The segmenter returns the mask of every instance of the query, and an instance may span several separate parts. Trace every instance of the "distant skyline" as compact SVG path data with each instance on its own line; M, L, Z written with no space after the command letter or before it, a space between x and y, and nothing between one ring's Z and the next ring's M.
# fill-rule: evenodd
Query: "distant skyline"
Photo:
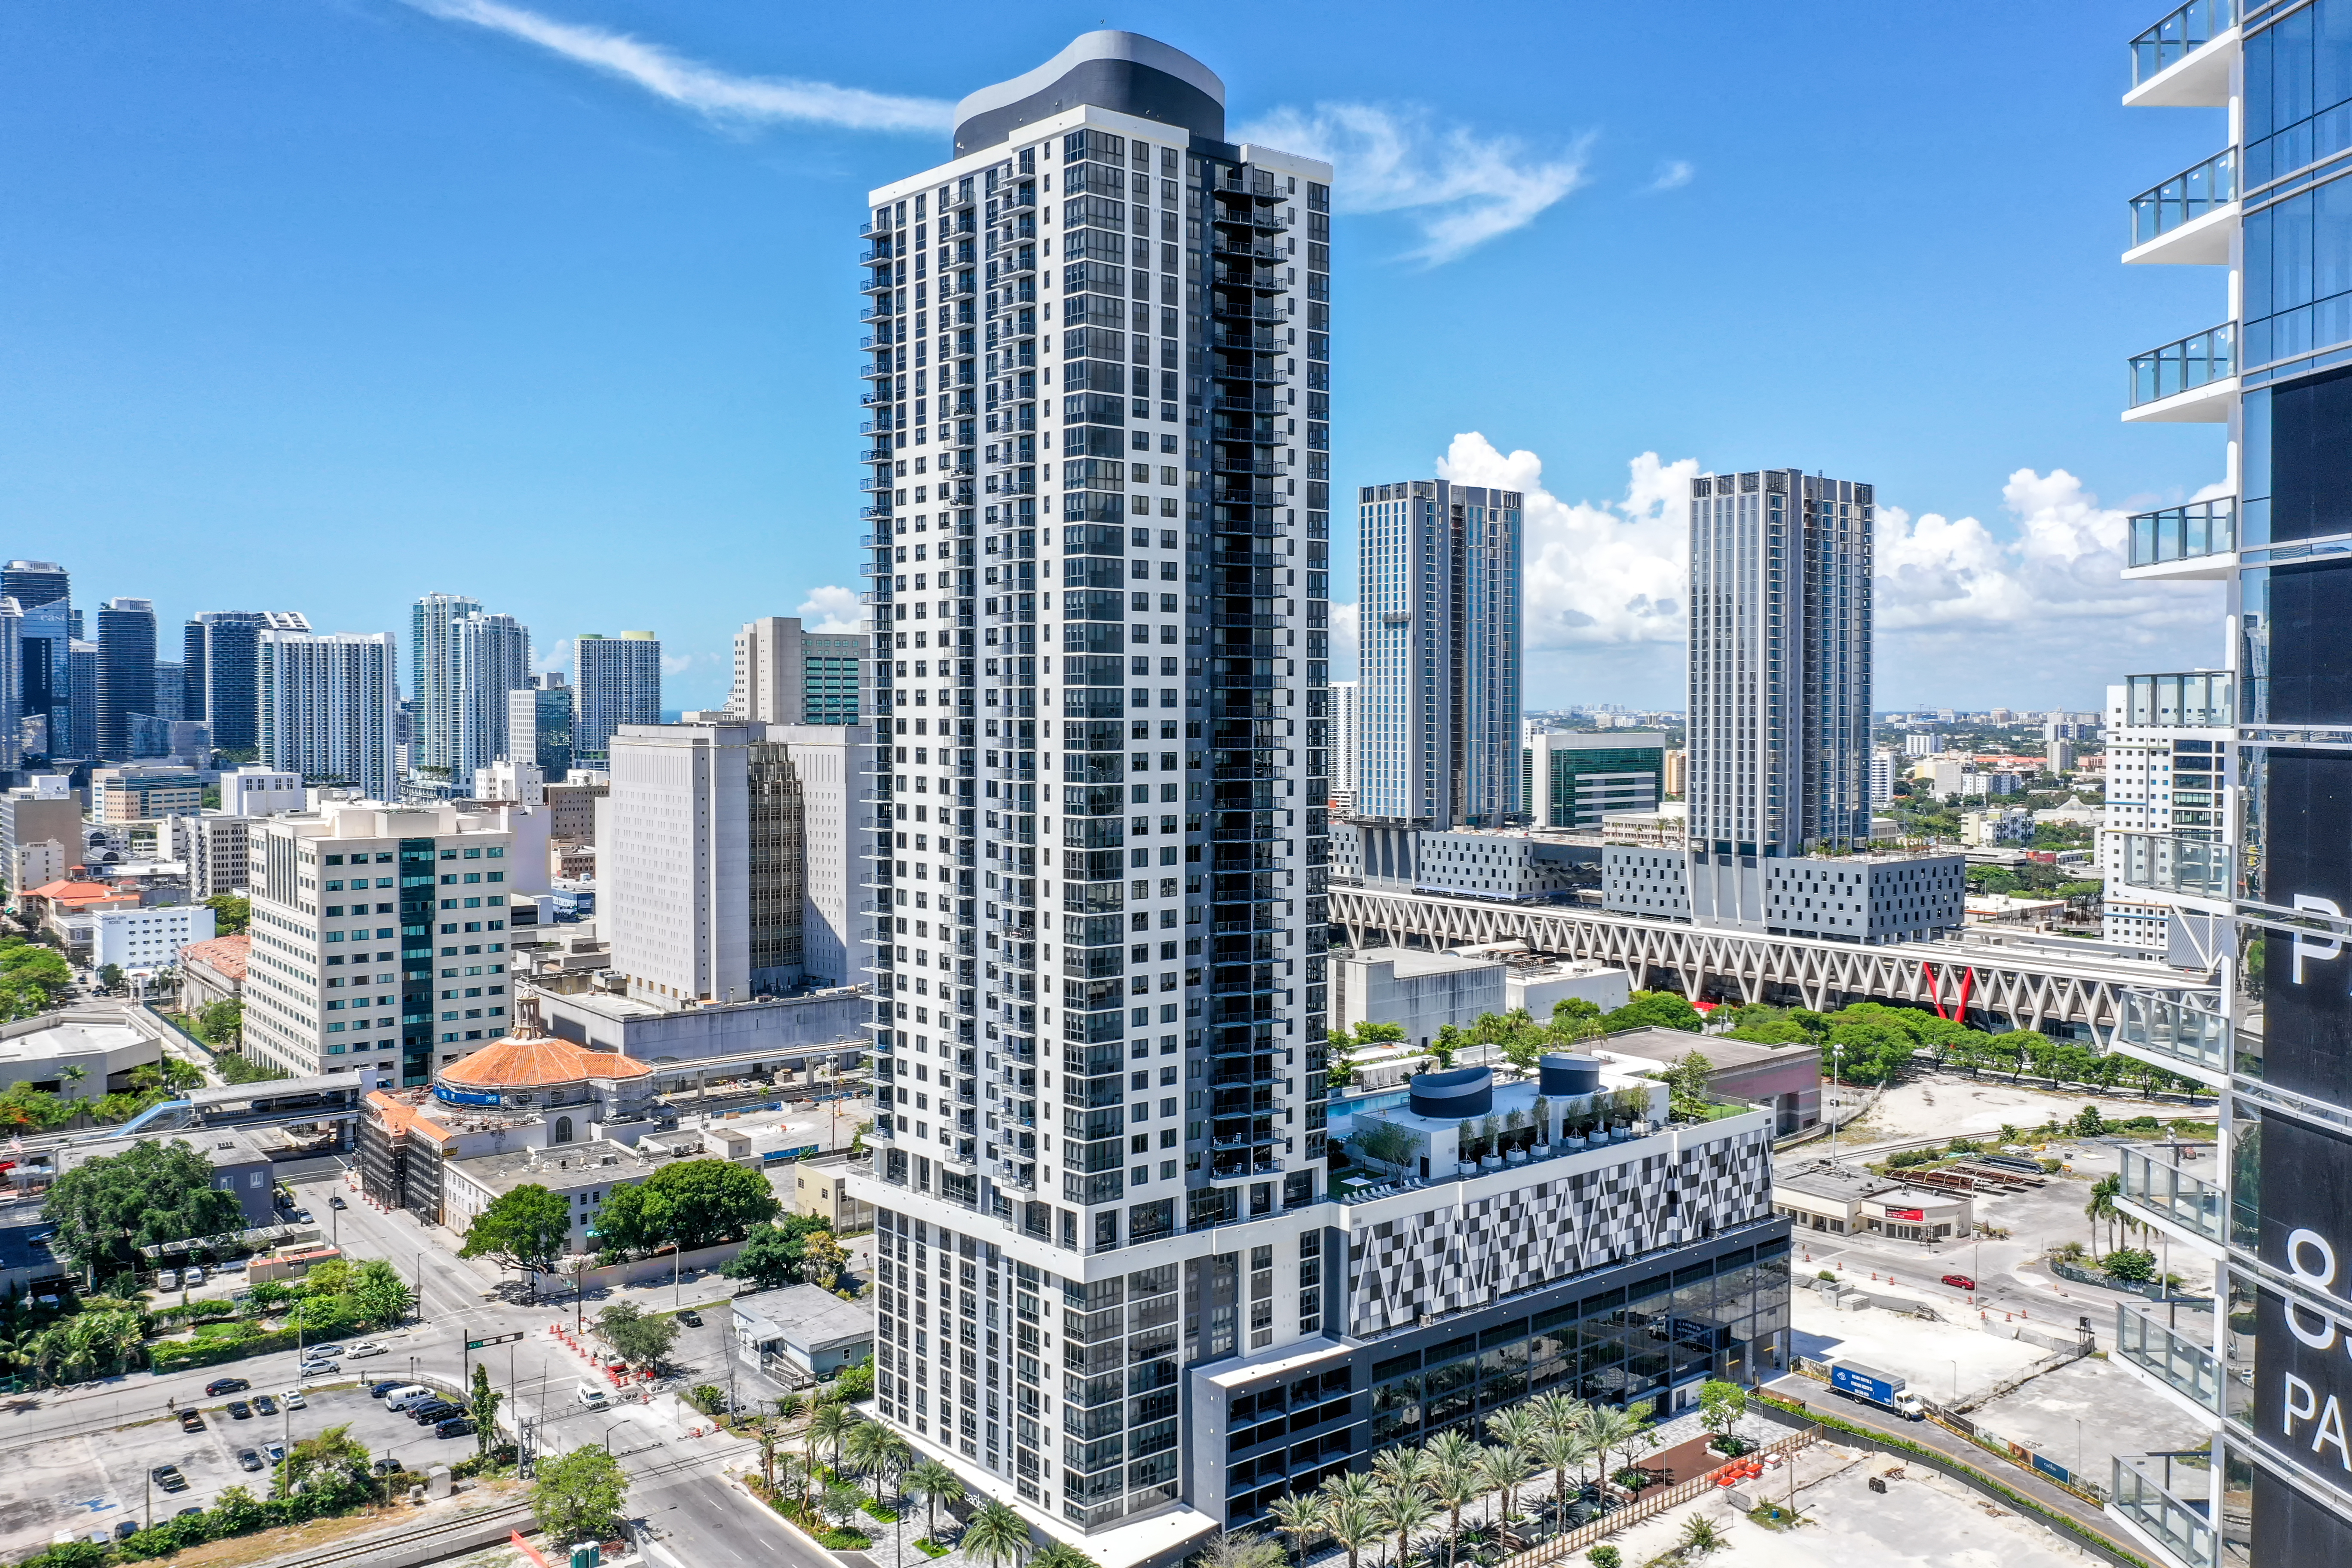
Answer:
M856 619L856 350L844 313L866 186L939 150L947 104L1042 61L1103 15L1051 4L982 29L968 9L911 3L882 52L859 16L650 0L230 0L202 9L127 0L104 14L18 6L0 15L0 192L12 216L0 259L11 375L0 388L0 551L68 564L79 605L144 595L168 626L199 610L289 605L325 631L406 631L406 605L425 591L466 593L531 626L538 666L566 668L576 628L646 626L663 637L667 701L691 709L725 700L735 627L767 614L843 630ZM1468 14L1372 3L1333 29L1326 9L1276 5L1258 18L1318 44L1256 62L1191 8L1147 3L1109 19L1192 51L1226 76L1236 130L1339 164L1336 489L1416 470L1528 495L1527 700L1680 704L1686 481L1699 472L1790 465L1871 479L1881 504L1875 707L2097 707L2111 679L2221 661L2218 591L2117 580L2122 516L2191 498L2224 472L2211 428L2121 426L2124 362L2163 322L2205 325L2206 280L2117 269L2128 195L2210 152L2210 115L2124 115L2126 39L2152 19L2145 5L1987 3L1961 30L1936 11L1825 1L1793 14L1720 1L1672 7L1491 5ZM1335 600L1354 598L1352 505L1335 506Z

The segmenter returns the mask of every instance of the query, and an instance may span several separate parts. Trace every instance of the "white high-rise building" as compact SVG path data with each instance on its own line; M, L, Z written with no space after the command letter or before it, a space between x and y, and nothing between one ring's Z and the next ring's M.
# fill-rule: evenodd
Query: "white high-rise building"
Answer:
M1869 765L1869 804L1874 807L1887 805L1894 798L1894 784L1902 773L1902 760L1891 748L1876 748L1871 752Z
M1460 826L1494 826L1524 815L1521 757L1521 495L1517 492L1457 485L1440 479L1361 487L1360 493L1360 693L1362 736L1355 809L1360 816L1445 829Z
M375 800L395 799L399 789L393 734L398 702L394 638L389 634L326 634L262 629L256 641L259 710L258 752L264 768L295 775L311 784L345 784Z
M514 805L468 809L442 805L409 807L355 802L255 820L252 826L252 958L247 980L244 1049L252 1058L298 1076L377 1067L411 1087L425 1083L436 1068L506 1033L509 1016L507 954L511 939L509 895L545 891L544 837L536 864L519 844Z
M804 724L856 724L860 721L859 677L869 644L862 635L807 633L796 617L767 616L745 624L734 640L734 676L727 710L735 716L761 722Z
M2170 952L2186 938L2182 963L2198 960L2211 917L2192 903L2186 918L2198 931L2175 930L2184 900L2166 896L2152 870L2147 846L2158 843L2185 860L2199 852L2179 847L2226 844L2230 756L2235 733L2232 722L2233 674L2226 669L2135 677L2107 688L2105 817L2098 841L2100 872L2105 887L2101 921L2104 939Z
M872 827L854 820L852 795L870 736L851 729L719 721L661 726L625 726L611 738L611 795L596 809L601 917L610 924L614 968L627 979L631 994L662 1007L740 1001L788 989L812 973L838 984L849 979L849 884L873 848ZM822 969L807 963L812 935Z
M1352 815L1357 795L1361 739L1360 683L1356 681L1334 682L1330 689L1331 737L1330 787L1333 809Z
M437 594L423 596L413 607L412 698L415 707L414 768L459 788L474 771L507 753L508 693L527 688L530 676L530 632L510 616L485 614L479 603L461 596Z
M302 808L307 802L305 781L299 773L274 769L264 765L248 764L219 773L220 811L242 816L260 816Z
M545 776L542 769L533 762L503 759L474 772L472 798L482 800L503 800L535 805L545 804Z
M613 639L595 633L582 633L575 640L577 715L573 741L574 763L581 766L603 767L608 738L622 725L656 725L661 723L661 644L651 631L625 631Z

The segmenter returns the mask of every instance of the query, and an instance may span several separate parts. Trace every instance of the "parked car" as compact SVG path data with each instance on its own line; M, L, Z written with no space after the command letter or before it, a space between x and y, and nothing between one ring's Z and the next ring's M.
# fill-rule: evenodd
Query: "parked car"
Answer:
M462 1407L453 1403L444 1400L425 1404L414 1408L409 1413L419 1426L430 1425L461 1413Z
M1941 1283L1964 1291L1974 1292L1977 1289L1977 1283L1973 1278L1965 1274L1953 1273L1941 1276Z
M115 1523L112 1532L112 1539L117 1542L128 1539L141 1529L139 1519L128 1517Z
M677 1320L687 1326L697 1328L703 1327L703 1321L698 1312L692 1310L682 1310L676 1314Z
M205 1430L205 1425L199 1412L194 1409L180 1412L179 1420L184 1434Z
M174 1518L184 1519L200 1517L205 1510L201 1507L190 1506L182 1509L175 1513Z
M284 1408L290 1411L307 1408L307 1401L299 1389L290 1389L284 1392L280 1396Z
M367 1385L367 1391L373 1399L383 1400L394 1390L404 1385L398 1379L379 1381Z
M252 1411L248 1404L242 1400L233 1400L226 1405L226 1409L232 1418L237 1420L244 1420L251 1418Z
M360 1359L382 1355L387 1353L387 1348L373 1342L362 1342L351 1347L346 1353L350 1359Z
M189 1484L174 1464L166 1464L151 1468L151 1479L154 1484L169 1493L186 1489Z
M395 1458L386 1457L376 1459L372 1467L374 1473L380 1476L398 1473L402 1468L402 1462Z
M246 1448L238 1451L236 1458L241 1468L248 1472L260 1470L264 1465L259 1456L254 1449Z
M476 1429L474 1422L469 1418L461 1415L439 1421L435 1427L435 1436L444 1439L473 1434Z
M307 1209L297 1208L290 1211L290 1218L298 1223L306 1224L314 1223L312 1215Z
M272 1464L282 1462L286 1457L286 1448L282 1443L273 1441L264 1445L264 1452Z
M257 1414L265 1416L277 1415L278 1411L278 1402L271 1396L265 1394L255 1395L251 1403Z
M205 1393L208 1396L216 1397L225 1394L245 1392L251 1386L247 1380L233 1377L223 1377L212 1381L205 1385Z

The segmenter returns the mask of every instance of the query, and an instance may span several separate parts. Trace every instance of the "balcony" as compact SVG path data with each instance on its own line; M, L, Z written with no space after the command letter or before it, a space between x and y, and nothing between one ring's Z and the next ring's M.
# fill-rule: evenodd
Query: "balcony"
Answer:
M2131 577L2225 581L2236 568L2236 501L2224 498L2133 516L2128 521L2126 574Z
M2119 833L2113 835L2123 852L2119 879L2129 886L2169 894L2211 900L2227 900L2230 895L2233 853L2226 845L2166 835Z
M2120 1199L2155 1219L2165 1222L2218 1247L2226 1245L2226 1195L2221 1187L2132 1148L2119 1149Z
M2122 1010L2114 1038L2114 1047L2165 1068L2216 1081L2228 1072L2229 1047L2226 1021L2219 1014L2195 1005L2148 993L2126 991L2122 999Z
M2226 323L2134 356L2130 362L2130 405L2124 418L2131 422L2226 422L2238 388L2234 323Z
M2228 101L2231 68L2239 55L2238 25L2240 0L2189 0L2132 40L2133 87L2124 97L2126 106L2181 107L2225 107Z
M2222 1366L2211 1353L2145 1312L2118 1302L2116 1310L2116 1353L2124 1361L2205 1412L2222 1415ZM2195 1320L2210 1326L2210 1314L2199 1313Z
M2176 1485L2196 1492L2210 1486L2210 1458L2206 1453L2187 1451L2116 1458L2113 1461L2112 1488L2107 1512L2149 1545L2187 1568L2216 1568L2219 1554L2216 1532L2207 1519L2210 1494L2186 1501L2172 1489Z
M2229 671L2194 671L2127 677L2126 722L2134 726L2226 729L2234 723L2234 676Z
M2239 207L2234 149L2227 149L2131 199L2132 240L2123 260L2128 264L2228 264L2231 235Z

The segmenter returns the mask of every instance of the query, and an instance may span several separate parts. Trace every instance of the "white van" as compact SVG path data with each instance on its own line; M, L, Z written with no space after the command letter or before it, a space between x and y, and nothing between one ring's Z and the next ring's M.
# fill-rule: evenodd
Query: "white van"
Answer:
M192 1289L203 1285L205 1279L205 1274L202 1266L192 1264L185 1268L181 1283L184 1287Z
M177 1268L161 1268L157 1276L156 1288L161 1290L170 1291L179 1288L179 1274Z
M612 1403L609 1390L603 1385L583 1380L577 1385L577 1394L579 1402L593 1409L604 1408Z
M393 1391L385 1396L385 1408L395 1411L404 1410L437 1396L435 1390L420 1385L406 1385Z

